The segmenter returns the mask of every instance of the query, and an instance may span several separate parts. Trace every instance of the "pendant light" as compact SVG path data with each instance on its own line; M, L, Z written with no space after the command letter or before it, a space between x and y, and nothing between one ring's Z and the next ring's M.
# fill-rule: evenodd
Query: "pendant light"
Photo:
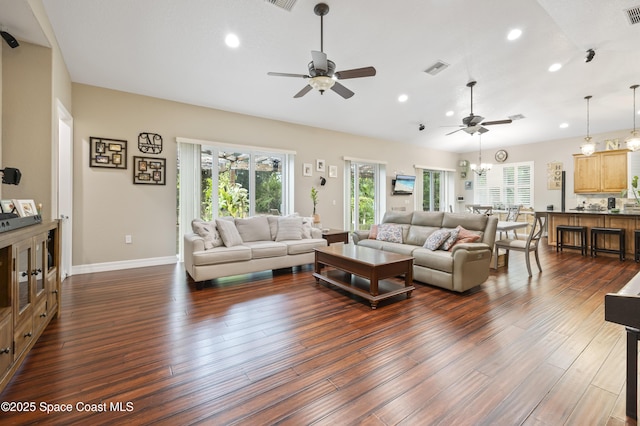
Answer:
M482 176L484 174L492 168L492 164L490 163L482 163L481 152L481 133L479 136L479 160L478 165L474 163L470 165L471 170L473 170L478 176Z
M636 113L635 93L636 89L640 86L636 84L631 86L630 88L633 89L633 130L631 133L631 137L626 140L627 148L632 151L637 151L640 147L640 138L636 129L636 117L637 111Z
M589 100L593 97L590 95L585 97L587 104L587 136L584 138L585 142L581 147L581 151L583 155L588 156L592 155L595 151L595 144L589 134Z

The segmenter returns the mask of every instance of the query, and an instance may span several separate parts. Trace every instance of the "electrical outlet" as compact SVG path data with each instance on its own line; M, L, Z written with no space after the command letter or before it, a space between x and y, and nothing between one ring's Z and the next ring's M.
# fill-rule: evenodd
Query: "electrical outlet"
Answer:
M132 236L130 235L125 235L125 244L132 244Z

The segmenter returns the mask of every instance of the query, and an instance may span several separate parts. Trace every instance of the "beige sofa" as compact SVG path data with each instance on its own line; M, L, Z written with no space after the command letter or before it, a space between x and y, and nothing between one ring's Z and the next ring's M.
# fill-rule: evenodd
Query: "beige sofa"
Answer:
M357 231L352 234L353 242L358 245L412 256L414 257L413 276L415 280L458 292L463 292L481 284L488 278L498 219L494 216L440 212L413 211L415 212L386 212L381 224L395 224L400 227L402 234L402 243L370 238L370 231ZM422 247L430 235L441 229L452 230L462 226L469 233L479 235L479 242L457 242L450 251L441 249L431 250Z
M321 230L313 228L311 218L270 216L257 216L244 219L220 218L208 223L197 219L192 222L193 232L184 235L184 263L186 272L195 282L198 289L203 289L203 281L221 277L284 268L313 263L315 255L313 249L326 246L327 242L322 236Z

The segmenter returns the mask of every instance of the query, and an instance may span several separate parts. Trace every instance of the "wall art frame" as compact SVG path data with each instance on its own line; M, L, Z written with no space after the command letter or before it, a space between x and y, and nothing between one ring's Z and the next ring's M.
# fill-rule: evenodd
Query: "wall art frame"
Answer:
M138 136L138 148L140 152L147 154L160 154L163 149L163 140L161 135L156 133L146 132L141 132Z
M166 185L166 158L151 157L133 156L133 184L159 185Z
M117 169L127 169L127 141L125 140L112 139L97 137L90 137L89 166L91 167Z

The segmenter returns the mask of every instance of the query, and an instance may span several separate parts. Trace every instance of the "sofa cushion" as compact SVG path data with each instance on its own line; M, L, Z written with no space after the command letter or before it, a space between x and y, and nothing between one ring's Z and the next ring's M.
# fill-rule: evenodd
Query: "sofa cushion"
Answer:
M303 217L302 220L302 238L304 239L308 239L312 238L313 221L313 217Z
M442 224L442 228L455 228L460 225L468 230L483 232L486 229L489 216L481 214L473 214L451 213L445 213Z
M442 224L444 215L444 212L418 211L414 211L411 222L412 225L416 225L434 227L439 228L443 226Z
M243 241L233 221L217 218L216 223L217 228L226 247L231 247L241 245Z
M242 245L249 247L251 250L251 255L252 259L265 258L283 256L287 255L287 245L283 243L268 240L266 241L260 241L246 242Z
M371 225L371 229L370 227L368 238L371 239L376 239L378 234L379 226L378 224Z
M289 255L293 255L312 252L315 248L319 248L326 247L327 241L322 238L317 239L312 239L290 240L286 241L285 243L287 247L287 252Z
M224 244L218 231L215 222L206 222L199 219L194 219L191 224L194 233L198 234L204 241L204 247L206 250L211 249L215 247L219 247L224 245Z
M411 244L419 246L423 246L427 238L434 232L440 229L435 227L428 226L410 225L408 231L407 236L404 240L405 243Z
M270 232L271 238L269 238L273 241L275 241L277 235L278 225L278 220L280 216L269 215L267 218L269 225Z
M423 247L429 250L437 250L449 237L452 231L444 229L440 229L432 233L426 240Z
M251 260L251 250L248 246L241 245L230 247L217 247L205 251L193 253L193 264L197 266L209 265Z
M451 252L440 250L433 251L423 248L418 248L413 251L412 255L414 258L414 265L422 266L428 268L437 270L449 273L453 273L453 257Z
M301 217L295 217L280 217L278 220L278 229L276 237L276 241L294 240L298 240L302 239L302 222L303 222Z
M411 224L412 217L414 212L405 212L387 211L383 217L382 223L408 224Z
M263 216L257 216L253 217L240 219L235 219L235 225L240 236L243 242L262 241L271 241L271 236L269 224L267 217Z
M399 243L403 243L403 231L401 226L396 224L390 224L385 223L380 225L378 229L378 233L376 239L381 241L385 241Z

